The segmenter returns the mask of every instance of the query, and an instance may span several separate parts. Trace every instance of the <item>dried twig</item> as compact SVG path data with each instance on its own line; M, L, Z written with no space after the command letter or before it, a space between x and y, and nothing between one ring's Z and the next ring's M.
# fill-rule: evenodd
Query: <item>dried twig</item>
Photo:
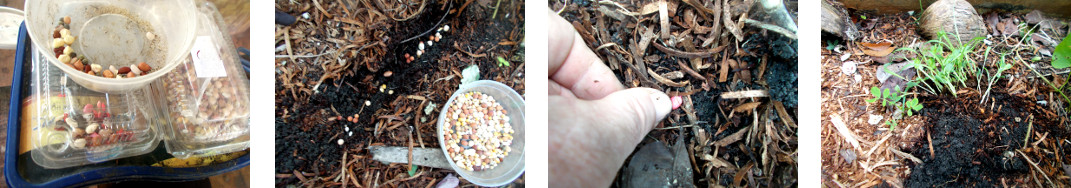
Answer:
M1042 175L1050 185L1051 186L1056 187L1055 185L1045 172L1044 170L1043 170L1035 163L1024 153L1020 150L1016 150L1030 165L1036 169L1038 173L1042 174Z
M795 33L788 30L782 27L776 25L768 24L758 21L746 18L744 18L744 22L747 24L778 33L795 40L798 39Z
M722 50L722 48L716 48L709 50L701 52L686 52L670 48L656 42L655 43L655 47L669 55L685 58L704 58L712 56Z
M744 98L761 97L768 97L769 95L767 90L748 90L744 91L735 91L725 92L721 94L721 98L726 99L740 99Z

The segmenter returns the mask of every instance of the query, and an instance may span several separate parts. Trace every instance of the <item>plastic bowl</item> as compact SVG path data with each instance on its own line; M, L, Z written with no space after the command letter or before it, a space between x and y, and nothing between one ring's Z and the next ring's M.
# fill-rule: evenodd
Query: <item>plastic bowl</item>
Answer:
M90 62L107 67L111 65L122 67L145 61L154 69L152 73L140 77L119 79L99 77L83 73L62 63L53 55L46 56L49 62L60 69L77 83L89 89L100 92L126 92L141 88L175 68L187 57L191 46L196 25L196 10L192 1L180 0L158 0L150 1L128 0L38 0L25 2L27 31L35 47L41 53L52 54L52 35L56 26L61 23L60 17L71 16L70 32L78 39L70 46L77 53L86 57ZM154 40L148 40L147 31L155 35Z
M443 134L442 125L445 121L446 111L450 106L456 97L464 93L475 91L489 95L493 97L502 105L510 119L510 123L514 130L514 140L510 146L512 149L503 161L494 168L477 171L470 171L459 168L456 164L450 157L446 157L450 163L450 167L463 178L477 185L483 186L494 187L504 185L511 182L520 176L525 170L524 154L525 136L525 126L524 115L525 103L523 98L513 89L499 82L486 80L480 80L468 84L462 85L460 89L454 92L448 101L442 108L437 123L438 140L445 156L448 156L446 145L443 139Z
M24 13L21 11L16 9L5 7L0 6L0 49L15 49L17 45L18 34L20 25L24 19Z

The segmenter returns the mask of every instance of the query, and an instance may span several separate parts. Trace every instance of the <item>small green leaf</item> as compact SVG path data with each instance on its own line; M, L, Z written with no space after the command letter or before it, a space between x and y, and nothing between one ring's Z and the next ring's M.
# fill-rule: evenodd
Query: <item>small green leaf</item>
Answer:
M872 103L876 102L879 98L874 98L870 99L864 100L868 102L866 103Z
M1059 69L1064 68L1071 67L1071 35L1068 35L1063 41L1059 43L1055 50L1053 54L1053 58L1052 65L1055 68Z
M919 111L925 107L921 104L917 104L917 105L913 107L914 110Z
M417 167L416 165L412 165L409 171L408 172L409 176L411 177L415 175Z
M882 91L882 95L885 96L891 96L890 91L889 89L886 89Z
M877 87L872 87L870 90L871 94L876 97L881 97L880 89Z
M509 67L510 65L509 61L505 60L503 57L499 56L500 57L497 57L498 62L499 62L498 66L500 66L500 67L504 65L505 66Z

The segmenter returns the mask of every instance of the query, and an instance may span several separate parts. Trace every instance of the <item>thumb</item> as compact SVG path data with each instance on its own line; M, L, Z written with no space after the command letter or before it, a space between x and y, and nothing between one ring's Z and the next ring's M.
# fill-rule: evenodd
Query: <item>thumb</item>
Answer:
M641 138L645 135L660 121L671 111L671 104L670 99L664 92L649 88L632 88L630 89L622 90L612 93L601 99L590 101L592 106L601 111L604 118L620 125L631 125L619 128L626 128L626 133L637 138Z

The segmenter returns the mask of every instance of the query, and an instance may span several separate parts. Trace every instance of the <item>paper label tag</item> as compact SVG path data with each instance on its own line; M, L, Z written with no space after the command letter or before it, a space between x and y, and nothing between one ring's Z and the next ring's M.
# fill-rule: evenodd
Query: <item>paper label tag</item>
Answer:
M194 45L190 52L192 57L197 77L203 78L222 77L226 77L226 70L219 54L219 50L209 36L199 36L195 41Z

